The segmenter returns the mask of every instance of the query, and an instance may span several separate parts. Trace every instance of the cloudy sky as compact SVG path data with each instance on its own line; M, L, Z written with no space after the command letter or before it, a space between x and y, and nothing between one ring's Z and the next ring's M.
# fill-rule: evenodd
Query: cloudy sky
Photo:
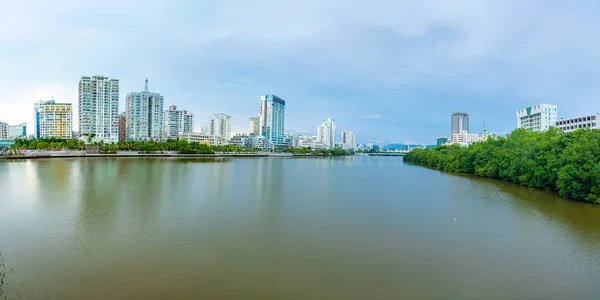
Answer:
M358 141L434 143L437 136L449 134L452 111L467 111L471 117L471 131L479 132L485 122L490 131L509 132L516 126L515 110L543 102L559 105L559 116L572 116L600 112L600 43L597 38L600 25L600 1L484 0L427 0L415 1L393 0L252 0L128 1L0 0L0 121L12 123L27 122L33 132L33 102L53 97L60 102L72 102L76 110L78 81L81 76L100 74L121 80L121 108L127 93L142 90L146 76L150 81L150 90L164 94L165 106L175 104L196 114L196 129L214 113L222 112L232 115L233 131L248 131L248 117L258 114L260 94L274 93L286 100L286 127L289 131L312 133L323 118L335 117L338 130L349 129L356 131Z

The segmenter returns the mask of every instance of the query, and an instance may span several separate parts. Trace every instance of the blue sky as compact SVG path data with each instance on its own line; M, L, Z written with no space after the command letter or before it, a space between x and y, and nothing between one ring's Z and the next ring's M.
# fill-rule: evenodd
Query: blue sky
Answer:
M467 111L470 115L472 131L479 132L485 122L489 130L500 133L513 130L516 125L515 110L543 102L559 105L559 114L566 117L600 112L600 44L597 31L600 26L600 1L589 1L453 0L402 1L398 0L326 0L278 1L274 0L128 1L105 0L101 1L23 0L3 2L0 12L0 121L12 123L27 122L33 128L33 103L53 96L59 102L73 102L76 110L78 80L82 76L99 74L121 79L121 108L127 93L142 90L146 76L150 81L150 90L163 94L166 106L174 104L196 113L196 129L214 113L224 112L232 116L233 132L248 131L248 117L258 114L260 94L272 93L286 99L286 129L314 134L322 118L336 118L338 131L349 128L357 133L357 141L431 143L440 135L448 135L452 111Z

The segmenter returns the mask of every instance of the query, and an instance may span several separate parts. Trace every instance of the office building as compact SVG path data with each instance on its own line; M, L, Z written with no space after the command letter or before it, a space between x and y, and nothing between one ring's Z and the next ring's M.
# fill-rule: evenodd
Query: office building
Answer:
M79 109L79 129L78 131L80 139L87 139L91 137L93 141L118 142L119 104L119 80L97 75L95 76L85 76L80 78L79 85L79 95L78 99Z
M447 143L448 142L448 138L444 137L439 137L438 139L437 137L437 141L436 145L439 146Z
M451 137L452 137L456 134L461 134L465 131L469 132L469 117L468 113L464 112L456 112L452 114L451 121Z
M557 121L555 126L561 129L566 132L570 132L581 128L586 129L600 129L600 114L595 114L586 116L574 118L564 119Z
M163 122L164 120L163 128L164 132L163 136L169 138L177 138L178 135L184 133L193 132L194 123L194 119L193 114L185 110L178 110L176 105L171 105L164 113Z
M326 149L326 148L322 143L318 141L318 136L312 136L300 135L302 136L298 136L298 147L303 148L307 148L315 150L318 149Z
M188 132L179 135L178 138L180 140L185 140L191 143L194 142L207 144L212 146L216 146L227 145L228 140L221 136L216 136L208 134L196 133Z
M8 138L12 139L25 138L26 138L27 134L27 128L26 123L20 123L22 124L14 125L8 125Z
M155 140L163 137L163 119L164 115L163 108L163 96L158 93L150 92L148 88L148 79L146 79L144 92L135 92L129 93L126 97L126 121L127 127L126 131L128 140Z
M223 137L227 140L231 139L231 117L228 115L223 113L213 114L213 117L209 120L208 125L208 134L210 135Z
M260 134L260 116L255 116L257 117L250 117L249 120L249 132L255 136L261 135Z
M7 139L9 134L8 127L10 125L6 124L8 123L0 122L0 138Z
M478 134L469 134L466 130L459 134L454 134L452 138L452 143L467 146L475 142L484 141L487 139L487 136Z
M317 129L317 133L318 141L324 145L326 149L334 149L335 145L335 137L336 133L335 124L335 120L330 118L328 119L324 119L321 125Z
M355 134L351 131L347 130L343 130L341 134L342 143L344 151L345 150L354 150L356 146Z
M270 146L274 147L282 145L284 142L285 110L285 101L282 99L274 95L263 95L261 98L261 104L259 118L260 116L260 134L269 140Z
M119 115L119 134L118 141L121 142L125 141L127 137L127 133L126 135L127 130L126 123L127 125L126 118L126 114L127 113L123 112Z
M548 130L551 126L555 126L557 119L557 106L544 103L528 107L528 108L519 110L516 112L517 120L517 124L518 128L524 128L535 132L539 132Z
M47 101L41 101L34 106L35 118L35 135L36 139L53 137L67 139L72 139L72 107L71 103L58 103L54 100L49 100Z

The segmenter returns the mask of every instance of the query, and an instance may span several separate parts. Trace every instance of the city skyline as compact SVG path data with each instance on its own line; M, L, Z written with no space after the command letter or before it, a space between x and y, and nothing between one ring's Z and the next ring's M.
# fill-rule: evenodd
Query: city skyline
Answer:
M74 116L78 114L77 93L73 85L82 75L103 74L120 79L120 111L124 111L125 92L138 91L140 79L148 77L167 101L194 112L197 120L207 120L213 113L224 112L232 116L232 132L246 132L248 118L256 114L255 96L273 92L289 101L285 130L310 134L323 117L334 116L340 128L352 128L361 142L433 143L437 136L448 136L447 115L454 111L469 111L472 131L486 123L492 132L508 132L514 129L514 112L535 103L552 103L561 108L561 117L582 116L599 112L600 87L595 85L600 57L595 44L585 47L600 21L591 13L596 9L589 2L563 3L550 7L538 1L458 1L449 6L446 1L377 1L373 3L307 0L293 5L268 1L222 3L217 1L188 2L147 5L132 1L115 6L105 3L31 1L7 3L0 24L0 58L2 90L0 97L0 120L12 124L27 123L31 134L34 122L30 110L32 103L50 99L73 104ZM276 15L290 17L285 23L261 16ZM153 39L153 47L146 47L148 39Z

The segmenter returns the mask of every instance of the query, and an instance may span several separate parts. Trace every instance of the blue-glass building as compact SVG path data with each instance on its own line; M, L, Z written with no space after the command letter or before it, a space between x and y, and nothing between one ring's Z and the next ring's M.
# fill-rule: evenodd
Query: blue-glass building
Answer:
M268 139L271 145L276 146L284 144L285 140L284 136L285 116L285 101L282 99L274 95L261 95L260 122L260 134Z

